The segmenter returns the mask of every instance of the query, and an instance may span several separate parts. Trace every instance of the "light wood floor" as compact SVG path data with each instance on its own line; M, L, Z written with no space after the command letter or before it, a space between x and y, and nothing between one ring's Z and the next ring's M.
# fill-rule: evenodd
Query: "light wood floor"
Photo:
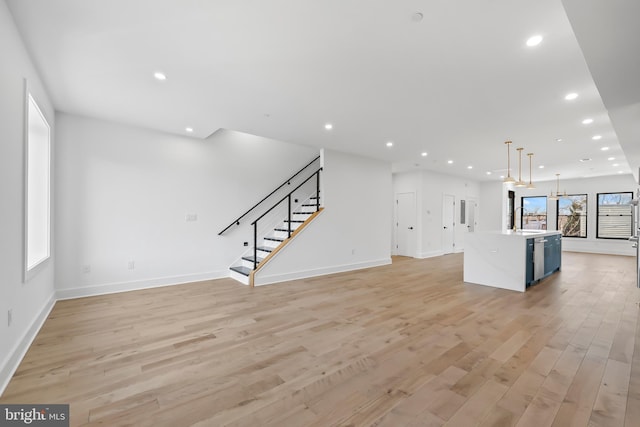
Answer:
M71 425L198 426L477 426L571 426L636 427L640 425L640 389L639 290L635 287L634 258L627 257L564 253L562 271L523 294L462 283L462 254L422 260L394 258L394 265L251 289L229 279L58 302L1 399L1 403L71 403Z

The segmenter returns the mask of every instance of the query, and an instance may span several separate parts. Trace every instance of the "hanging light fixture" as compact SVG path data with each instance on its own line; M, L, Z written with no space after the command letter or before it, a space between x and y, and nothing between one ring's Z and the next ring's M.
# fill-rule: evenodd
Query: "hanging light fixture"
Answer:
M515 187L525 187L527 183L523 181L521 176L522 168L521 164L522 162L522 155L523 147L518 147L517 150L519 154L518 173L518 177L519 175L518 181L515 182Z
M528 189L534 189L536 188L534 184L532 182L532 158L534 154L532 153L527 153L527 155L529 159L529 182L527 186L525 187Z
M549 200L558 200L558 199L563 197L567 197L566 191L565 190L564 194L560 194L559 187L559 178L560 174L558 173L556 173L556 180L557 182L555 195L552 191L549 197Z
M512 143L512 141L506 141L505 144L507 147L508 162L507 173L507 177L504 178L503 182L506 183L511 183L515 182L515 180L510 174L511 169L510 168L510 146Z

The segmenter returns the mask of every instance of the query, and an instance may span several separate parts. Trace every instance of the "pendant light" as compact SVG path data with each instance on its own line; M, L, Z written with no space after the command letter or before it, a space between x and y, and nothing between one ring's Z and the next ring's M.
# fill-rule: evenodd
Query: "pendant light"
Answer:
M508 162L507 173L507 177L504 178L503 182L506 183L511 183L515 182L515 180L510 174L511 169L510 168L510 146L512 143L512 141L506 141L505 144L507 147Z
M556 180L557 182L555 195L552 191L549 197L549 200L557 200L560 198L565 197L567 196L566 192L562 195L560 194L559 189L559 178L560 174L558 173L556 173Z
M518 175L519 176L518 181L515 182L515 187L525 187L527 183L523 181L521 176L522 168L521 164L522 162L522 155L523 147L518 147L517 150L519 154Z
M534 189L536 188L534 184L532 182L532 159L533 153L527 153L527 155L529 159L529 182L527 186L525 187L528 189Z

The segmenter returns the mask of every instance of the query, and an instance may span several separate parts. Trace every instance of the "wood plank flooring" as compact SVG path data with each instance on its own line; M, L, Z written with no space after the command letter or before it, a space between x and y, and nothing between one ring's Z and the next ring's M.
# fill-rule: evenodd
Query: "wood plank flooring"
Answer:
M635 427L640 426L640 291L635 287L634 257L563 253L563 270L523 293L462 283L462 253L423 260L396 257L392 265L251 289L227 279L58 302L0 400L0 403L71 403L71 425L142 426L493 426L544 427L548 426Z

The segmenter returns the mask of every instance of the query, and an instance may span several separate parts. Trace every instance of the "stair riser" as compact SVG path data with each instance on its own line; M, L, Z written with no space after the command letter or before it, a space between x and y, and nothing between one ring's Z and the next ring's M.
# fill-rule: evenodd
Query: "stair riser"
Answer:
M286 231L274 231L274 236L276 237L285 239L288 238L288 232ZM296 230L293 227L292 226L292 232Z
M254 267L254 263L250 261L245 260L243 259L241 263L242 266L253 269ZM260 258L260 255L259 256Z
M272 252L258 250L257 253L258 257L262 258L266 258Z
M229 270L229 277L240 282L241 283L247 285L249 285L249 277L243 275L236 272L232 270Z
M273 248L275 248L279 246L282 242L275 241L269 240L264 240L262 246Z

